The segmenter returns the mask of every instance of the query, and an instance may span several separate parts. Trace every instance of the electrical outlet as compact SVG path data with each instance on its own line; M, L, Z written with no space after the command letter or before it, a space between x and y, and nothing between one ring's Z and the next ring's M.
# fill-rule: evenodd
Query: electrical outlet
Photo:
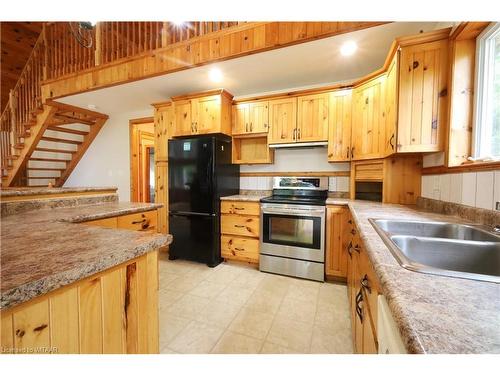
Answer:
M497 201L495 205L495 209L499 211L500 211L500 201Z

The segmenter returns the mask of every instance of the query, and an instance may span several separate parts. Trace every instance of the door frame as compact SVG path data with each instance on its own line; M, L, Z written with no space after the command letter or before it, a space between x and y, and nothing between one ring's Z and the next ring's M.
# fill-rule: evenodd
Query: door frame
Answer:
M154 147L155 140L154 131L154 117L150 117L138 118L129 120L129 140L130 162L130 202L141 202L141 195L144 195L143 187L140 186L141 170L140 166L145 163L141 163L141 154L143 154L142 139L148 139L153 143L146 147ZM153 133L146 132L138 129L139 125L146 124L149 123L153 124Z

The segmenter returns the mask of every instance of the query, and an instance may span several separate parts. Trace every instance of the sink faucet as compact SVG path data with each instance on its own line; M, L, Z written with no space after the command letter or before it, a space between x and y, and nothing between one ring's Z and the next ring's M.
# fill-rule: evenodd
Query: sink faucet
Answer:
M492 231L496 233L500 233L500 225L495 225L492 230Z

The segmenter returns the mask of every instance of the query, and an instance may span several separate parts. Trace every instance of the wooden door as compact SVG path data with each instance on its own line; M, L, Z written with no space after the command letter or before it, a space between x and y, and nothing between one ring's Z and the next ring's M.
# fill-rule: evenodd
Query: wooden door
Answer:
M402 48L400 54L399 79L399 102L397 148L397 152L434 152L443 150L443 134L447 116L447 80L448 40L442 40Z
M249 103L243 103L237 104L232 106L232 135L238 135L245 134L248 132L249 122Z
M353 147L351 151L352 160L369 159L378 158L383 156L383 149L385 128L384 105L384 91L385 75L382 75L359 87L354 90L353 99L353 116L352 120L353 136Z
M333 206L329 206L327 210L326 253L325 271L326 275L331 276L341 277L345 278L347 275L347 248L350 239L347 231L349 211L348 207Z
M194 131L191 108L191 100L183 100L181 101L174 102L174 136L184 136L193 134Z
M352 110L351 108L352 90L342 90L340 91L330 92L329 112L328 161L349 161L351 158L350 154L351 140L351 118Z
M396 137L398 122L398 80L399 58L399 52L395 54L395 55L387 71L385 87L385 134L384 147L383 151L385 156L388 156L396 152Z
M269 117L268 104L267 100L263 102L255 102L249 104L249 133L264 133L268 131Z
M297 108L297 98L288 98L269 101L269 144L290 143L295 142L296 138Z
M219 94L210 96L192 99L192 109L195 132L198 134L216 133L220 131L221 119L221 99Z
M329 103L329 93L297 97L297 142L327 141L328 137Z

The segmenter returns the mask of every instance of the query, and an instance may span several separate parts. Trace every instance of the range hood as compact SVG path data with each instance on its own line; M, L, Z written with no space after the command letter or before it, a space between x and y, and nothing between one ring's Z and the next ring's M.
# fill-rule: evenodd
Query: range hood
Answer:
M299 148L312 147L325 147L329 146L327 141L323 141L321 142L297 142L291 143L275 144L271 144L270 143L269 148L294 148L301 147Z

